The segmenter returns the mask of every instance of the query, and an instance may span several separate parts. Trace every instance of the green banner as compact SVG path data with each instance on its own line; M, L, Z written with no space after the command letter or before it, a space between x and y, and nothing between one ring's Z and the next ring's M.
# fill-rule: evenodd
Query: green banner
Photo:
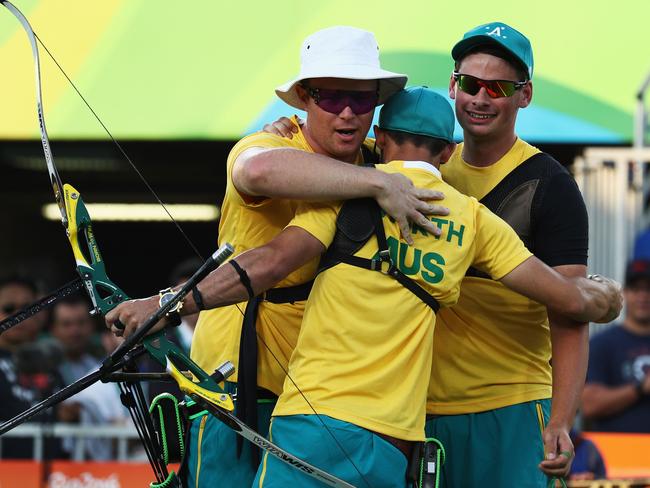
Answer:
M38 35L118 139L234 139L259 128L263 122L295 111L279 101L272 90L298 73L300 44L306 35L330 25L353 25L373 31L378 39L384 68L407 73L411 84L425 84L445 94L452 66L450 49L466 30L479 24L501 19L530 37L535 55L534 99L531 107L522 110L517 131L522 137L535 142L615 143L631 141L636 92L650 70L650 57L644 54L650 45L650 30L646 26L650 13L648 0L624 0L600 8L597 2L548 0L537 5L508 0L489 5L482 1L466 0L460 4L445 4L428 0L402 2L322 0L318 2L290 1L281 4L265 1L234 2L149 0L14 0L15 5L24 12ZM0 67L2 71L0 134L1 139L37 139L33 70L29 44L14 16L0 9ZM44 105L49 134L54 139L104 139L106 135L41 47Z

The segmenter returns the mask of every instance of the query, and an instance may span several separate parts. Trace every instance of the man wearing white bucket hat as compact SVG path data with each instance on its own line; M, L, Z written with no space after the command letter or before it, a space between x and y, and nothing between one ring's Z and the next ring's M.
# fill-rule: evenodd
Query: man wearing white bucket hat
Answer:
M257 133L240 140L230 152L227 162L227 184L219 230L219 241L233 244L237 253L265 244L281 231L293 218L298 199L312 201L366 197L375 198L385 211L399 222L403 233L409 238L409 220L435 232L435 227L423 214L432 213L445 214L447 209L427 203L424 199L441 199L440 193L414 188L408 178L346 163L373 162L372 144L364 143L376 106L405 85L407 76L381 69L377 43L372 33L351 27L331 27L309 36L302 45L300 76L276 89L277 95L289 104L308 113L303 125L293 118L298 134L291 140L264 133ZM212 371L226 359L237 366L237 375L224 384L227 392L237 391L237 415L262 434L267 435L270 414L283 385L287 364L296 342L306 300L317 265L316 259L293 273L262 296L254 296L251 289L246 307L236 305L200 313L190 355L205 371ZM188 486L244 487L251 484L257 467L258 452L247 445L229 428L203 412L196 415L192 422L187 458ZM234 264L243 282L247 283L246 271ZM193 294L200 302L200 291Z
M290 360L285 384L273 414L271 440L283 449L346 482L329 485L386 488L407 487L407 460L416 471L408 475L422 486L436 486L444 454L436 441L424 446L424 418L437 309L454 304L458 298L461 281L470 265L475 265L513 289L579 319L611 320L622 307L619 285L609 280L566 280L531 255L511 227L473 199L461 194L442 181L438 167L453 153L454 114L448 101L426 87L414 87L395 94L383 107L375 130L386 164L379 165L382 171L404 173L423 186L443 190L453 214L447 219L436 219L444 230L441 237L413 230L414 246L408 246L400 239L398 226L369 199L335 202L302 203L289 225L268 244L235 257L238 266L247 270L248 283L243 285L235 267L223 266L200 283L205 305L212 308L244 300L249 286L259 293L327 249L321 260L321 270L307 304L298 342ZM266 453L253 486L257 488L323 487L321 479L306 476L314 471L293 468ZM127 335L158 307L158 297L122 304L107 316L107 322L129 318L136 307L139 323L127 322ZM182 314L195 312L196 304L188 295Z

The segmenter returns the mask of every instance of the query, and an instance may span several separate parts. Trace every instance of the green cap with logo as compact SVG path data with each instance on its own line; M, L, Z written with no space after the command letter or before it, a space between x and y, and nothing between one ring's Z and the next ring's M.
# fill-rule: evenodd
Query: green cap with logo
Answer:
M381 129L405 132L444 140L448 142L453 142L453 135L455 124L453 109L447 99L425 86L410 87L397 92L389 98L380 111L378 124Z
M462 40L455 45L452 50L452 56L454 60L460 59L470 50L478 46L485 45L492 45L504 49L515 57L526 71L529 79L532 79L533 71L533 54L530 42L523 34L506 24L501 22L493 22L478 26L465 33Z

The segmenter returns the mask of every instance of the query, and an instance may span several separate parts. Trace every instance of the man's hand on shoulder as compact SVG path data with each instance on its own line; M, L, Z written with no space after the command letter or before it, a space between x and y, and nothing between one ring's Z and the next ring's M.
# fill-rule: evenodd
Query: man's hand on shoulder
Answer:
M367 196L372 196L386 213L398 223L401 234L408 244L412 245L411 225L415 225L436 236L440 235L441 231L427 216L432 215L444 216L449 214L449 209L432 201L442 200L444 196L441 192L417 187L406 177L400 174L391 174L365 168L362 171L372 171L372 173L358 173L348 181L357 180L357 189L370 183L371 193L356 191L356 195L349 195L344 198L357 198ZM262 195L263 184L251 184L252 176L243 181L241 169L245 166L236 162L233 171L233 181L240 192L244 192L250 195ZM277 120L264 126L263 131L283 137L292 138L293 134L298 132L298 127L289 119L284 116ZM287 194L282 196L316 201L324 199L325 195L300 196ZM250 164L246 162L248 174L255 174ZM329 185L333 188L340 188L340 182ZM336 172L339 178L344 179L339 168ZM249 149L247 156L255 156ZM361 171L360 167L348 171ZM315 166L310 174L315 174ZM337 195L335 199L340 199L341 195ZM323 176L318 181L324 182ZM261 177L256 180L262 181Z
M269 124L265 124L262 130L264 132L276 135L290 139L292 139L294 134L298 134L298 127L292 123L291 119L285 117L281 117L273 122ZM302 125L303 121L298 117L298 123Z
M411 232L411 224L415 225L438 237L441 232L440 228L427 218L427 215L449 215L449 209L441 205L429 203L432 201L445 199L442 192L415 187L409 178L397 173L392 174L379 171L384 177L374 197L383 210L398 223L402 236L409 245L413 244Z

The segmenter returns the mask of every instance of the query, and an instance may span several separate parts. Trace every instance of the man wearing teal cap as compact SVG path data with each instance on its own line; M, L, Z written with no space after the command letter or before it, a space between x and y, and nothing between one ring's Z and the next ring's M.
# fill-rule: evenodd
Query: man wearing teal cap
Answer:
M569 320L509 290L476 270L470 270L462 285L458 305L441 311L434 339L434 361L427 407L427 433L440 439L448 450L443 475L447 487L509 486L544 487L549 483L544 475L565 475L574 453L569 434L586 371L588 336L586 323L574 328ZM444 180L463 193L477 198L511 225L534 255L565 276L585 276L587 260L587 215L582 197L572 177L557 161L517 137L515 127L518 110L528 107L532 98L533 52L528 38L509 25L497 21L471 29L451 50L456 65L448 86L464 139L442 170Z
M475 200L453 189L441 179L438 167L453 153L454 116L445 98L422 86L398 92L384 104L375 132L386 163L377 167L380 171L404 174L420 187L443 191L451 213L447 218L430 218L441 230L440 237L413 226L413 246L401 239L398 224L369 199L340 202L302 203L288 226L268 244L236 256L236 265L247 272L249 287L259 294L306 262L322 254L321 269L308 300L298 341L289 363L287 378L273 414L270 438L282 448L357 487L406 487L406 466L415 442L424 440L425 410L429 375L431 370L433 333L438 308L453 305L458 297L460 283L470 266L529 297L580 319L608 320L620 311L620 290L610 281L566 280L530 254L512 228ZM244 300L248 292L233 266L223 266L197 286L207 309ZM253 487L323 487L322 483L266 454ZM139 324L159 306L157 297L122 304L107 316L107 321L125 320L128 335L134 326L132 312L138 308ZM193 313L198 307L189 294L180 313Z

